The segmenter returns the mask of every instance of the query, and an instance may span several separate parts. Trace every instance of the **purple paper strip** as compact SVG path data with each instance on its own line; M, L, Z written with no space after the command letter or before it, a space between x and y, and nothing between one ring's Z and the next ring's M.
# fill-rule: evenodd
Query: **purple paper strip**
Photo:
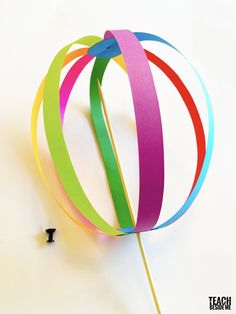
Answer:
M128 30L115 30L106 32L104 38L115 37L123 55L127 70L131 88L134 106L137 130L139 158L139 178L140 182L139 191L139 202L137 223L135 229L137 233L154 227L159 217L162 204L164 184L164 159L163 140L161 119L159 105L153 78L147 58L143 48L134 34Z

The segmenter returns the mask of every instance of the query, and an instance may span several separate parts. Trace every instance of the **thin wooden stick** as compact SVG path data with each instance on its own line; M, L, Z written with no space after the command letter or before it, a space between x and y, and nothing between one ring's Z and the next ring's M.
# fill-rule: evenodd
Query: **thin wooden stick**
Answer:
M98 84L98 88L105 119L112 144L120 175L125 194L130 211L133 222L135 221L134 215L134 211L132 205L124 175L122 169L115 140L113 133L106 106L101 88L101 86L99 80L97 80ZM156 293L152 278L148 261L147 257L141 237L141 233L136 233L136 235L140 251L144 266L146 274L149 284L156 310L157 314L161 314L161 312Z

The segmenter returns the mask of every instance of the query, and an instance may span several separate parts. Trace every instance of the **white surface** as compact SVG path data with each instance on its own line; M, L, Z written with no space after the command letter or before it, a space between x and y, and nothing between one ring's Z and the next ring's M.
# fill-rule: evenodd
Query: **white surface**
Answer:
M0 0L1 67L1 119L0 123L1 139L1 189L0 234L0 312L10 314L63 314L68 313L139 314L155 312L136 241L134 236L112 239L105 237L96 238L82 231L65 217L52 200L42 183L33 160L29 127L32 102L38 85L56 52L63 46L73 40L88 34L102 35L106 29L128 28L134 31L145 31L160 35L174 44L188 57L199 70L208 86L214 105L216 137L213 159L204 187L188 213L174 225L161 231L143 234L143 239L150 262L159 300L163 314L208 314L208 296L232 296L232 313L235 312L235 208L235 167L236 153L234 137L236 130L235 84L236 26L235 1L121 1L117 3L110 1L6 1ZM153 68L158 89L165 133L167 169L167 192L165 196L165 218L181 204L191 181L195 152L192 129L185 109L177 94L162 74ZM88 69L79 82L81 87L72 96L66 122L65 131L72 149L76 138L79 152L78 162L81 181L86 191L99 210L112 207L105 180L91 132L86 132L89 128L89 122L86 115L88 104L86 93L89 71ZM104 82L104 91L107 101L133 203L137 204L137 177L136 142L132 119L132 112L127 78L111 64ZM188 69L182 73L184 66L178 61L179 70L199 103L200 111L204 116L204 107L201 94ZM44 245L44 229L50 225L57 228L56 241L53 246ZM145 46L163 55L165 51L153 42ZM192 148L185 158L180 149L187 154L187 148ZM115 82L120 86L121 92L116 89ZM176 137L182 140L177 144ZM70 121L74 131L69 128Z

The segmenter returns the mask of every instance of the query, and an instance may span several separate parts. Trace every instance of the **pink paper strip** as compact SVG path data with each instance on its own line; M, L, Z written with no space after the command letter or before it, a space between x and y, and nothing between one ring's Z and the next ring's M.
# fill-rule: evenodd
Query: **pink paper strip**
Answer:
M156 224L160 214L163 196L164 182L164 156L163 145L162 126L158 100L154 83L149 63L143 48L134 34L128 30L117 30L113 31L106 31L104 39L115 37L123 55L127 70L131 88L134 106L136 121L138 142L139 158L139 179L140 177L138 217L135 231L138 232L150 229Z

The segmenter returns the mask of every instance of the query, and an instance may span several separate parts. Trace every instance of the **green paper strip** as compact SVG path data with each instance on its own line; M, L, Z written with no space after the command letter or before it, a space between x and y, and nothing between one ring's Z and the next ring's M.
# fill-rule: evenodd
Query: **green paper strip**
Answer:
M122 183L118 167L112 146L108 133L106 129L106 125L103 114L102 110L101 101L98 89L98 85L97 78L102 85L102 81L105 70L110 60L105 58L96 58L93 68L91 76L90 85L90 93L91 115L93 123L95 127L94 128L99 145L100 150L102 155L112 197L116 212L119 223L122 228L129 228L134 226L132 220Z
M68 195L74 204L84 216L88 219L102 231L110 235L119 235L124 233L117 230L107 223L96 211L85 194L74 170L66 145L63 134L60 117L60 97L59 93L60 77L61 71L66 54L73 44L82 44L90 46L101 40L101 38L93 36L86 36L79 40L75 41L61 49L54 59L49 69L46 80L43 101L43 108L45 132L50 151L60 179Z

